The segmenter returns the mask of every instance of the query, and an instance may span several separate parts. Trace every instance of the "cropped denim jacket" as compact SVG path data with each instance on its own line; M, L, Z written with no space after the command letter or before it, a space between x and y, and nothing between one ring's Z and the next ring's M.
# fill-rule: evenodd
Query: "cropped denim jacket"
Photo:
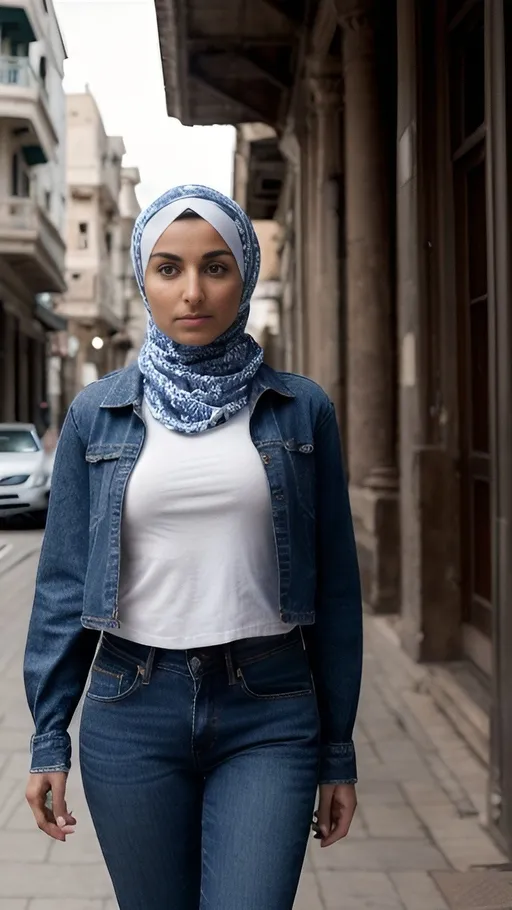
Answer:
M71 745L68 728L84 690L101 631L119 627L118 596L121 550L121 522L126 485L144 443L145 428L141 413L144 380L136 364L87 386L73 402L65 421L55 460L47 524L42 547L25 656L24 674L27 697L36 728L32 740L32 771L66 771L70 769ZM251 437L265 468L270 492L279 574L281 616L284 622L300 624L310 659L319 709L321 736L320 783L356 781L356 764L352 736L360 690L362 658L362 611L359 574L353 528L336 418L332 403L318 386L304 377L276 372L264 364L254 378L250 397Z

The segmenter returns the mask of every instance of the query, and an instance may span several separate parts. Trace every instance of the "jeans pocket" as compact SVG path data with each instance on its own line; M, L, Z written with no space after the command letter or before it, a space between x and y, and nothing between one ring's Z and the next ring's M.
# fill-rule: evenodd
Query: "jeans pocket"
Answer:
M237 671L237 676L244 692L252 698L267 700L313 695L313 684L307 654L300 640L290 645L253 659L241 665Z
M143 668L131 660L115 655L102 645L97 654L91 670L90 681L86 696L94 701L109 702L115 702L124 699L136 691L142 683L143 677Z

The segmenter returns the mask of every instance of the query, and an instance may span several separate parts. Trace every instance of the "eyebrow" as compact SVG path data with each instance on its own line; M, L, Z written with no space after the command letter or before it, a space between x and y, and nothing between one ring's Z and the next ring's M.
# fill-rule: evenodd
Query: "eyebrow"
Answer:
M164 252L156 252L151 254L150 259L159 258L173 262L183 262L183 257L172 253ZM209 260L223 256L229 256L233 258L233 253L226 249L220 249L207 252L202 256L202 260Z

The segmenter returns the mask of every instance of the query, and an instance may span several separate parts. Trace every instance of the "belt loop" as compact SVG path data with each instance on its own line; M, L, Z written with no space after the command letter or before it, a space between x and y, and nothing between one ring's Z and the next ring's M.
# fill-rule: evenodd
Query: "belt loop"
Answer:
M150 681L152 673L156 649L155 647L151 647L149 650L145 665L143 669L143 685L148 685Z
M228 676L228 683L230 686L236 684L236 673L234 668L233 661L232 648L230 643L224 645L224 653Z

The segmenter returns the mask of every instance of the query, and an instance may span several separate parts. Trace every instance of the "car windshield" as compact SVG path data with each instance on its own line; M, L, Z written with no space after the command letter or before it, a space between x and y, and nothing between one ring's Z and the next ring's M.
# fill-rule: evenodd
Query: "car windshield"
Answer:
M0 453L29 453L38 451L38 446L32 434L27 430L5 430L0 427Z

